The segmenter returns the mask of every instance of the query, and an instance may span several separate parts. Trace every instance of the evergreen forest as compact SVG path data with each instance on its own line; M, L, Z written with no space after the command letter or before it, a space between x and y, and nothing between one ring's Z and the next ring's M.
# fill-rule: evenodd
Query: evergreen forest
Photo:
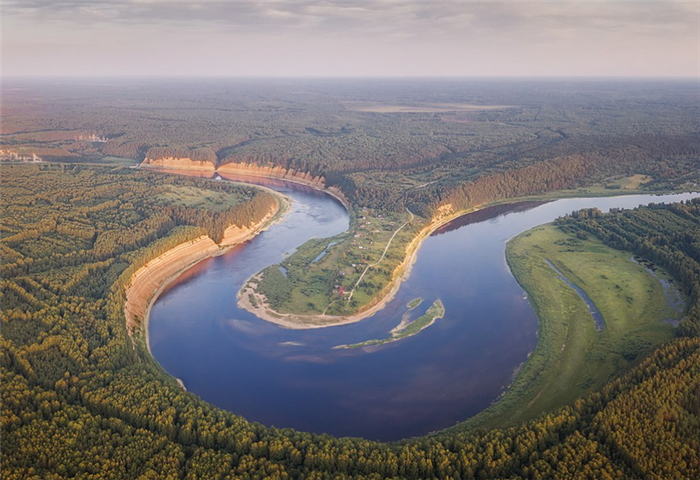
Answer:
M560 229L597 237L614 248L627 250L667 269L691 301L676 338L660 346L621 377L568 406L531 421L506 428L475 430L462 425L428 436L388 444L266 427L212 406L184 390L155 363L137 332L129 335L124 318L124 287L135 270L167 249L204 234L216 240L228 224L247 225L262 217L277 200L265 191L229 183L120 168L77 164L2 165L2 224L2 416L1 466L3 479L337 479L405 478L410 479L542 479L700 478L700 200L605 213L583 209L557 221ZM558 159L550 164L533 177L557 187ZM521 195L532 191L507 186L524 182L516 174L502 173L497 182ZM458 188L453 201L473 201L476 191ZM342 135L341 130L311 130L313 136ZM680 167L673 178L683 177Z

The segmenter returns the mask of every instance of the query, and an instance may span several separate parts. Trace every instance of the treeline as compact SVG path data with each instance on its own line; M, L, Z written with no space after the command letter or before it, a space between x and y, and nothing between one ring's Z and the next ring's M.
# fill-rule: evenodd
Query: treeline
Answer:
M597 209L585 209L559 219L555 223L562 228L580 234L593 234L614 248L630 251L667 269L680 282L691 301L687 315L681 322L678 333L685 336L700 336L700 199L694 199L686 202L670 204L654 204L629 210L614 209L609 213L603 214Z
M407 208L429 219L450 204L454 210L466 209L500 200L592 185L610 177L637 174L647 174L654 179L642 187L651 191L655 189L668 190L700 184L700 176L696 152L700 146L695 136L673 137L674 143L666 137L642 140L637 137L625 137L587 145L575 141L566 147L539 148L520 158L516 149L511 159L493 164L484 169L478 168L469 157L449 156L444 159L432 159L426 167L405 170L397 169L396 174L379 173L375 170L346 173L332 172L326 175L328 184L338 185L353 204L364 207L399 212ZM435 170L441 178L424 182L414 181L411 177L430 179L425 169ZM583 152L569 153L553 157L557 152Z
M149 147L145 155L146 159L155 160L168 157L181 158L188 158L192 160L210 162L216 165L217 159L216 153L210 148L205 147L195 148L170 146L166 147Z
M446 186L437 184L427 185L421 188L402 192L390 184L374 186L364 181L370 179L372 174L355 174L351 177L333 177L354 204L364 207L401 212L408 208L413 212L428 218L438 214L445 207L454 212L504 199L539 194L578 186L585 183L595 169L595 163L581 156L571 156L542 162L523 168L485 175L473 181Z
M495 201L510 198L537 194L574 187L591 173L592 163L579 155L540 163L521 169L508 171L484 177L472 182L456 187L443 194L438 194L437 202L428 202L429 213L434 214L443 206L451 205L455 211L461 210L486 204ZM416 202L413 208L418 208L421 202Z
M444 199L474 189L504 182L497 176L516 170L527 176L529 167L549 164L557 159L584 158L588 165L585 178L566 177L564 184L586 185L614 175L647 174L655 178L645 189L689 188L700 182L696 112L697 87L691 82L504 82L497 85L477 82L317 82L306 80L283 85L259 81L236 85L226 82L133 82L127 85L114 85L108 94L99 88L85 85L57 87L49 83L36 82L31 88L12 88L5 93L1 144L9 150L35 151L47 159L94 160L102 155L113 155L140 160L173 156L220 164L233 162L278 166L326 178L329 185L339 185L354 204L398 212L421 210L428 214ZM525 195L528 190L541 191L546 184L519 190L505 184L497 194ZM95 143L76 140L87 131L94 131L108 141ZM459 109L463 104L486 105L511 105L485 111ZM403 113L391 106L424 106L434 111ZM378 108L376 112L359 111L357 100ZM654 91L654 102L649 101L649 91Z
M239 189L216 182L163 176L150 172L57 167L15 166L3 169L2 225L1 368L2 378L0 422L2 437L1 461L3 479L124 478L207 479L371 479L394 478L426 479L655 478L693 479L700 477L700 410L698 384L700 376L700 337L687 335L661 347L623 377L567 407L528 423L506 429L472 432L458 426L432 436L385 444L354 438L336 438L262 426L212 406L182 389L155 364L136 332L129 337L124 324L123 284L143 261L174 244L202 233L201 226L174 226L165 236L144 246L124 241L114 246L125 250L103 261L95 257L91 243L106 231L127 229L161 215L174 200L164 201L160 194L174 185L240 193L242 202L256 197L251 189ZM656 247L694 258L700 235L697 228L697 202L681 205L640 209L634 222L622 222L616 234L625 239L652 224L671 232ZM24 230L41 230L46 218L51 225L59 219L72 229L21 236ZM599 224L614 227L623 212L595 217ZM697 310L689 310L687 322L698 322ZM70 232L85 224L85 233L74 237ZM683 288L693 290L684 277L677 278ZM570 219L571 225L591 219Z
M191 225L201 227L217 244L223 240L226 228L232 225L246 227L257 221L276 208L278 204L276 199L268 193L259 190L250 200L230 207L223 211L204 210L182 205L168 205L164 211L179 225Z

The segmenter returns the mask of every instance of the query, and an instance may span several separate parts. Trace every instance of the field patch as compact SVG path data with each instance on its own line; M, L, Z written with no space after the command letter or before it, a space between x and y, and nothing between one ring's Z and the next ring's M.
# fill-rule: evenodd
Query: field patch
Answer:
M570 403L589 392L594 391L621 374L660 343L673 337L674 329L667 321L683 315L669 303L660 281L643 266L633 260L630 253L609 248L596 238L580 238L549 224L525 232L508 243L506 252L508 263L515 277L527 293L540 321L538 345L518 374L510 388L499 402L469 422L479 426L509 425L528 420ZM605 328L598 331L584 300L550 267L550 263L594 302L605 322Z
M499 110L509 108L513 106L503 105L482 105L458 103L436 103L409 105L393 104L387 104L371 102L347 102L344 104L346 109L353 111L376 113L440 113L464 111L480 111Z

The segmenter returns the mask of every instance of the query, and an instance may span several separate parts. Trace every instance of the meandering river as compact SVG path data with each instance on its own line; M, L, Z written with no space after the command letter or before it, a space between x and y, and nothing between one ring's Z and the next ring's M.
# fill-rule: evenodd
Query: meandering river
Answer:
M486 209L460 218L436 231L422 245L411 274L392 301L378 314L355 324L312 330L288 330L261 320L236 306L236 293L251 275L282 259L311 237L330 237L348 228L348 216L341 204L328 195L300 185L251 177L238 179L276 189L292 199L291 208L281 222L223 256L208 259L188 270L161 295L151 310L149 329L151 350L155 358L172 375L182 380L188 389L213 404L263 424L342 436L358 436L380 440L392 440L424 434L450 426L485 409L505 391L516 369L536 346L537 318L506 264L505 241L525 230L580 208L597 207L604 211L614 207L630 208L644 203L690 199L698 194L565 199L539 205L532 203ZM417 318L439 297L445 306L446 316L416 336L382 346L353 349L332 349L335 345L356 343L372 338L384 338L402 320L408 301L421 296L425 301L410 314Z

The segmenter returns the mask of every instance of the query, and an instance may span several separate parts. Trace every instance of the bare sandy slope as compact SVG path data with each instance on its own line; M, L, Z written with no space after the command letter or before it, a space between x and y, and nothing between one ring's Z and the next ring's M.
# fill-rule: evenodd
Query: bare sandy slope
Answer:
M126 290L125 312L127 328L130 335L136 326L142 323L147 339L148 323L148 314L151 305L167 285L174 280L185 270L203 259L225 253L228 249L253 237L269 225L280 208L272 208L259 222L244 228L233 226L227 228L221 244L216 244L209 236L204 235L173 248L153 259L134 273L130 283Z

